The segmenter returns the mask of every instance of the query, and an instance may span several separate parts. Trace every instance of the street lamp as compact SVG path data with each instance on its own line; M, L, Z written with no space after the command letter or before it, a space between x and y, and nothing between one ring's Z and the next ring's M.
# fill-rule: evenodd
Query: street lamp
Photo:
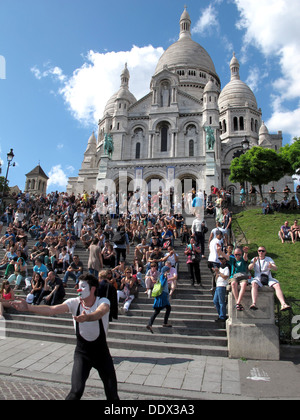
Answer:
M250 148L250 143L248 139L247 138L246 136L242 142L242 146L244 153L247 152Z
M6 183L7 183L9 169L11 165L14 166L15 166L15 163L12 164L12 161L14 157L13 149L10 149L10 152L7 153L7 160L8 164L7 165L7 169L5 178L3 186L2 195L3 198L4 196Z

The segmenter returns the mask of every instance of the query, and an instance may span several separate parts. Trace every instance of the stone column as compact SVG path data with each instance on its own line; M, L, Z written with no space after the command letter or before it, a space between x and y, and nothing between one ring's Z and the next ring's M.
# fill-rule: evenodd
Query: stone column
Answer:
M275 324L274 301L274 291L268 287L260 287L257 304L258 310L254 311L249 309L252 302L251 297L251 287L248 286L242 302L245 311L237 311L235 307L235 300L230 290L228 301L228 318L226 325L228 340L228 350L230 358L243 358L255 360L280 360L279 332L278 328Z

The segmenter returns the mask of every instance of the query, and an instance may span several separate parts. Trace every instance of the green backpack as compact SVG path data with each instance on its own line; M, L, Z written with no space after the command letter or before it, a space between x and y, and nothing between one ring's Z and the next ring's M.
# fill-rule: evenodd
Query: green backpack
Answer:
M163 288L160 282L160 280L158 280L155 284L152 291L152 297L157 297L161 295L163 291Z

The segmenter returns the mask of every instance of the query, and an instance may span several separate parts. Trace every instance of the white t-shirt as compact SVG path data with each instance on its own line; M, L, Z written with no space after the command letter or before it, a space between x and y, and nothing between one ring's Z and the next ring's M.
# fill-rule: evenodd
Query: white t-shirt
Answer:
M209 254L208 261L210 262L214 262L218 263L220 262L218 256L217 248L217 244L221 245L222 247L222 240L219 240L217 237L210 242L209 249L210 253Z
M216 286L219 287L227 287L228 283L228 279L224 279L220 276L218 276L216 280ZM221 266L219 269L219 273L223 275L228 277L229 279L230 273L228 266L227 266L223 268Z
M254 271L254 278L256 278L260 279L260 275L263 274L265 274L269 276L269 279L272 279L271 271L269 267L269 264L275 264L272 258L266 256L263 260L257 260L253 267ZM254 259L252 259L251 263L255 262L254 261Z
M85 340L90 341L95 341L100 334L99 320L90 322L79 323L79 333ZM86 309L80 304L80 315L84 310L88 314L95 312L98 307L103 303L110 305L110 301L105 298L96 297L94 305L88 310ZM80 297L75 298L71 298L63 302L68 305L69 311L73 317L77 315L78 306L80 302ZM106 334L107 334L109 322L109 312L103 316L102 320L104 329ZM76 322L73 318L73 323L76 332Z

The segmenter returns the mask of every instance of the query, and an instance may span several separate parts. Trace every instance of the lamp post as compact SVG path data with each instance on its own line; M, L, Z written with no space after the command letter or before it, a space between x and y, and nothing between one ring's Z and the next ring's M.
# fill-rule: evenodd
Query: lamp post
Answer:
M245 154L250 148L250 143L246 136L242 142L242 154ZM247 181L245 182L246 192L245 190L246 194L246 203L248 199L248 185Z
M12 164L12 161L14 157L13 149L11 149L10 152L7 153L7 160L8 164L7 165L7 169L5 178L3 186L2 195L3 198L4 196L6 183L7 183L8 176L10 165L15 166L15 163Z

